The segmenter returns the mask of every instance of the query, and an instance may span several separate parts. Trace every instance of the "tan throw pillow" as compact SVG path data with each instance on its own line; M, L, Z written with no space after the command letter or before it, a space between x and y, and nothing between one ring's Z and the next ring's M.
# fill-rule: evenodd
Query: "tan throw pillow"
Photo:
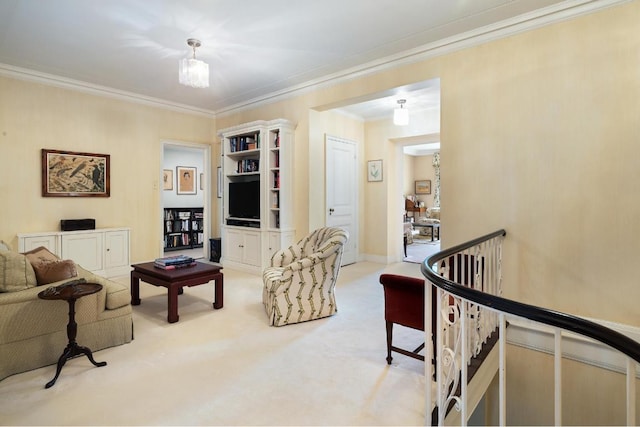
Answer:
M34 268L38 286L43 285L63 280L72 278L77 276L77 271L75 263L71 260L60 260L60 261L45 263L41 264Z
M35 287L37 283L35 273L30 263L25 256L16 252L6 251L0 251L0 292L12 292L24 290L30 288Z
M61 259L51 252L44 246L39 247L27 252L24 252L24 254L34 268L38 265L47 263L56 262Z

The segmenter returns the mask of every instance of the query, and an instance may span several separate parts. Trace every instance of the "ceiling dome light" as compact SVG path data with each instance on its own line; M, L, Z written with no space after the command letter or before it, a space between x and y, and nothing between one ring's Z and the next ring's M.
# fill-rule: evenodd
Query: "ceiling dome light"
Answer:
M396 102L399 104L399 108L394 109L394 118L393 120L395 125L400 126L404 126L409 124L409 110L402 107L406 103L406 99L401 99Z
M187 43L193 50L193 57L181 59L179 62L179 83L188 86L196 88L205 88L209 87L209 67L207 63L196 59L196 48L201 47L201 42L196 39L188 39Z

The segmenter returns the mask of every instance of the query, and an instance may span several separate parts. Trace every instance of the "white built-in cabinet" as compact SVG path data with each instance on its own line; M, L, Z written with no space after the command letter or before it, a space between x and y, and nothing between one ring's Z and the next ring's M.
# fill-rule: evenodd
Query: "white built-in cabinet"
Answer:
M111 277L129 274L130 270L130 228L106 228L102 229L61 232L25 233L18 235L19 252L26 252L38 247L43 246L62 259L70 259L85 269L106 277Z
M270 259L274 252L292 244L295 240L293 194L293 155L295 126L287 120L279 119L270 121L257 121L221 130L223 182L222 249L221 263L226 267L234 268L259 273L270 264ZM235 183L246 183L259 182L259 195L247 196L252 198L255 207L259 206L259 218L235 217L230 210L230 188Z

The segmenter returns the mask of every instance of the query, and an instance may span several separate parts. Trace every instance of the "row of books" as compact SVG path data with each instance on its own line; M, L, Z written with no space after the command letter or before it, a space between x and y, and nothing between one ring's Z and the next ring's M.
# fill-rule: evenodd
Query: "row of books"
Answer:
M244 136L232 137L229 139L230 147L231 152L251 150L260 148L260 134L256 133L255 135L249 136Z
M184 255L177 255L173 256L161 258L157 258L154 262L155 267L167 270L171 270L181 268L188 267L196 265L195 260L191 257Z
M185 232L189 231L189 220L167 220L165 224L165 232L168 233ZM196 231L202 229L202 220L195 220L191 222L191 230Z
M189 233L185 233L177 234L165 235L165 248L172 248L182 246L188 246L192 243L189 235Z
M257 159L244 159L237 162L237 173L240 173L255 172L259 171L259 160Z
M165 220L184 219L188 219L192 216L190 211L175 211L173 210L165 209Z

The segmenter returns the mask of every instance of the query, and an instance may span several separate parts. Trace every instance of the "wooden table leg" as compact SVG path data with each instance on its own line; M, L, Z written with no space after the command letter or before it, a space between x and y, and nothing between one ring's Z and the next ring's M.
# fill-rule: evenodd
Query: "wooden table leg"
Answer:
M218 274L214 280L215 281L214 288L214 299L213 308L218 309L223 308L223 274Z
M168 314L167 319L169 323L173 323L178 322L179 318L178 311L178 296L179 292L182 287L180 286L170 285L168 288Z
M130 278L131 276L131 304L134 305L140 305L141 302L139 294L139 279L135 273L135 271L131 271Z
M404 255L406 259L407 256L407 247L408 239L406 233L403 238Z

